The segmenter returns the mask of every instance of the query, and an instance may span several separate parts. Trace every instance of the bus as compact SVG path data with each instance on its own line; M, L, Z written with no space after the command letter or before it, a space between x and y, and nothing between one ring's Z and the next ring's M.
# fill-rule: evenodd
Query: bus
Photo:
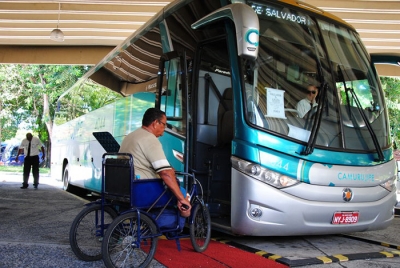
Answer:
M150 107L157 107L166 112L168 125L160 140L169 161L176 171L193 172L201 183L203 192L212 219L212 228L237 235L260 236L278 236L332 234L367 231L387 228L394 217L397 172L390 135L388 115L383 92L374 63L398 64L400 58L389 55L369 55L355 29L343 20L303 2L291 0L176 0L169 4L86 73L60 100L60 111L56 117L52 140L51 172L53 177L64 181L64 187L77 186L96 193L101 188L101 160L104 150L93 136L93 132L109 132L119 144L127 134L140 127L144 111ZM68 118L66 96L85 87L96 88L104 87L119 94L121 98L101 108L76 118ZM295 106L309 94L316 94L316 104L301 118ZM306 91L311 84L319 90ZM186 177L181 177L181 184L186 186Z

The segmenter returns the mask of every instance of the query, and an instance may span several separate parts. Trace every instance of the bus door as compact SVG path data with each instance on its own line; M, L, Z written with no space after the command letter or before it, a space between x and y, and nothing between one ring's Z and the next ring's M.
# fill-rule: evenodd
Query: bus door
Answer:
M163 146L164 151L169 162L176 171L183 171L188 172L188 166L186 163L186 148L185 144L187 135L187 103L188 95L186 73L187 75L187 63L184 53L181 55L174 51L165 54L160 58L159 74L157 83L158 91L157 95L156 106L166 113L167 121L164 134L159 139ZM182 186L186 187L184 178L179 178Z
M234 121L233 100L233 95L230 68L226 38L221 37L217 40L213 39L200 44L195 63L195 82L193 96L193 134L194 138L193 147L193 151L190 155L191 159L191 164L195 170L200 171L197 177L201 182L206 193L204 198L209 205L211 216L218 216L218 219L230 219L231 187L231 165L230 161L231 153L231 142L233 138Z

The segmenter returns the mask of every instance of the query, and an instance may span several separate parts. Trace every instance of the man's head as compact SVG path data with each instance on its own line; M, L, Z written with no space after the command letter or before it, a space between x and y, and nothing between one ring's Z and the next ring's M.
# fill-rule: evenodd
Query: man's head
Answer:
M307 97L309 101L313 103L314 101L315 103L315 98L317 97L318 93L318 89L317 87L313 85L309 85L307 88Z
M146 127L149 131L153 133L156 137L162 136L164 132L166 125L166 116L164 112L156 108L149 108L145 113L142 120L142 126Z
M31 141L33 136L31 133L27 133L26 136L27 140Z

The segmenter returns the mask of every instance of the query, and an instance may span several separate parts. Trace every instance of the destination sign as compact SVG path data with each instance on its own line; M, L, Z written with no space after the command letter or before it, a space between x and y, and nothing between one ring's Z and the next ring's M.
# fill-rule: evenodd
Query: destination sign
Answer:
M296 14L292 11L286 8L281 8L253 3L252 2L251 6L257 14L259 16L263 16L276 19L288 21L299 24L303 25L307 25L307 17L303 15L300 15Z

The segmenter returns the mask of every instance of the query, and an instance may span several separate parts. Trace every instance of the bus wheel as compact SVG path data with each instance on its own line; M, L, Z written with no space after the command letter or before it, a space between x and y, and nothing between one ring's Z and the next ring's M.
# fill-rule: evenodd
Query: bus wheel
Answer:
M63 178L63 190L67 191L71 191L71 187L69 183L70 179L69 174L69 165L67 164L64 169Z

